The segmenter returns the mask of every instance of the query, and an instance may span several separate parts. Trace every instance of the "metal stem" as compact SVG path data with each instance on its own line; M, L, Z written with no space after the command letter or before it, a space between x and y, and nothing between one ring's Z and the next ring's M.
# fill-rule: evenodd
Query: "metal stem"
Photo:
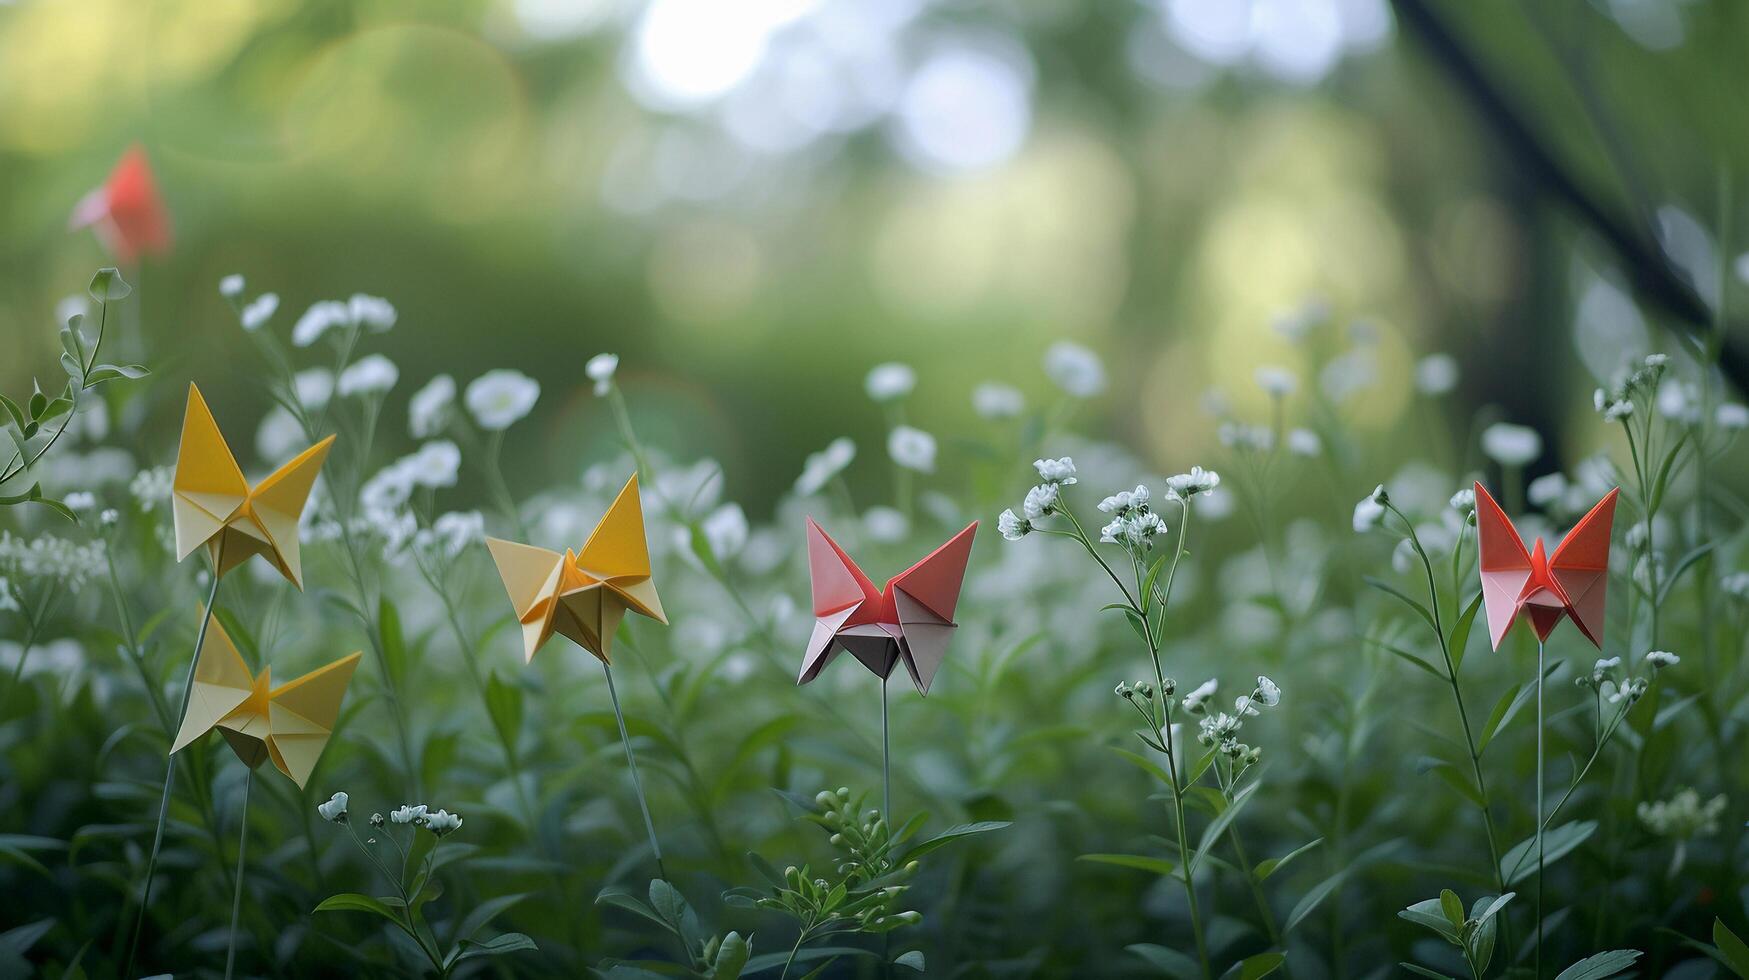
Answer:
M1543 817L1544 805L1544 643L1539 638L1538 649L1536 693L1537 708L1536 717L1536 819L1537 881L1535 906L1536 926L1536 940L1534 966L1536 978L1541 979L1541 951L1543 932L1543 895L1544 849Z
M661 878L665 881L669 880L638 770L624 717L617 694L609 664L603 660L603 668L627 759L630 772L650 843Z

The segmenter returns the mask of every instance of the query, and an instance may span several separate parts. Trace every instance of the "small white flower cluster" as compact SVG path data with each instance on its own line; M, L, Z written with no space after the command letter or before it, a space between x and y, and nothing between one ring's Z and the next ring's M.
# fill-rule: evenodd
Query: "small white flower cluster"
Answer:
M888 453L895 464L905 469L926 473L933 472L937 448L936 440L932 435L909 425L898 425L891 430L888 439Z
M335 390L342 397L363 396L368 397L386 394L398 381L399 369L390 359L379 353L373 353L361 358L347 366L340 374L335 384Z
M831 442L824 450L811 454L806 458L803 470L794 485L796 494L802 497L810 497L820 492L831 480L839 475L854 460L856 453L855 443L847 437L839 437Z
M1719 831L1719 819L1727 806L1727 796L1720 794L1703 803L1697 791L1692 788L1682 788L1668 800L1651 802L1643 801L1637 805L1636 814L1643 825L1654 835L1685 841L1698 836L1713 836Z
M12 579L27 581L50 581L71 593L78 592L90 576L101 567L105 559L105 546L101 540L81 543L46 534L28 541L0 529L0 572Z
M409 432L415 439L425 439L436 435L446 428L450 420L457 391L456 383L451 375L442 374L435 376L411 396L409 404Z
M1248 766L1257 763L1261 756L1261 749L1239 742L1238 735L1246 718L1260 715L1260 709L1279 706L1282 690L1268 677L1260 675L1252 692L1235 699L1232 713L1210 711L1208 702L1216 692L1217 682L1211 679L1186 695L1181 703L1188 713L1204 715L1199 723L1198 741L1205 746L1219 746L1221 752L1233 760Z
M1189 472L1169 477L1166 481L1170 495L1175 499L1187 501L1196 496L1211 493L1220 483L1219 473L1194 465Z
M1042 482L1029 490L1024 499L1022 509L1024 517L1018 515L1011 509L1004 510L998 517L998 530L1005 539L1016 542L1033 530L1033 522L1057 511L1062 486L1073 485L1078 482L1077 471L1072 458L1066 456L1054 459L1038 458L1033 464Z
M993 382L986 382L975 387L972 393L972 402L974 410L980 417L990 420L1000 420L1019 416L1025 409L1025 397L1021 391L1009 385Z
M160 466L142 470L133 477L129 484L129 491L136 501L141 511L149 513L161 505L168 503L173 491L174 469L168 466Z
M404 805L391 812L388 819L395 824L409 824L426 828L439 837L445 836L462 826L462 818L458 815L451 814L442 809L431 812L425 804L418 805Z
M220 279L219 294L229 301L238 314L241 325L245 331L253 332L264 326L277 310L279 305L279 297L274 293L264 293L246 304L241 303L246 284L244 277L239 274L230 274Z
M1617 656L1597 659L1591 673L1581 675L1575 679L1576 686L1596 690L1603 701L1610 704L1631 706L1644 696L1649 687L1649 681L1644 677L1626 675L1621 669L1623 658ZM1644 662L1654 673L1679 663L1680 659L1677 655L1664 651L1651 651L1644 656Z
M870 398L878 402L896 401L909 395L915 388L917 380L915 372L909 365L896 362L878 364L867 373L865 380L865 390Z
M311 306L294 325L291 338L294 345L301 348L311 346L335 328L350 329L365 329L377 333L386 332L396 324L398 315L394 307L385 299L360 293L345 302L330 300L319 301Z
M1273 449L1275 442L1274 430L1264 425L1253 425L1232 421L1220 423L1217 429L1217 437L1223 446L1238 450L1266 453Z
M1254 378L1258 386L1269 396L1277 399L1292 395L1298 388L1298 379L1291 371L1284 367L1273 365L1263 365L1255 369Z
M319 815L326 821L336 823L345 823L348 818L348 807L349 795L345 792L338 792L333 794L329 801L317 805Z
M1460 377L1460 371L1456 359L1446 353L1435 353L1426 356L1417 362L1415 370L1415 384L1417 389L1425 395L1436 397L1446 394L1455 389Z
M1594 408L1606 422L1617 422L1628 418L1633 414L1634 404L1630 398L1618 397L1599 386L1594 392Z
M1105 389L1107 382L1105 370L1098 356L1087 347L1068 341L1059 341L1049 347L1044 356L1044 370L1048 377L1066 394L1074 398L1087 399L1098 395Z
M485 537L483 513L476 511L445 512L435 518L430 527L418 530L413 537L413 547L422 552L452 560L460 555L468 548L483 541Z

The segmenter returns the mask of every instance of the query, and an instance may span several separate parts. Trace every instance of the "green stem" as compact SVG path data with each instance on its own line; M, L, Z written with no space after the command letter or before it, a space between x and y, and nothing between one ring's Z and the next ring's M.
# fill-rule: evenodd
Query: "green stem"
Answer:
M240 822L239 840L232 911L228 936L225 975L226 980L230 980L233 973L236 937L245 877L246 848L248 833L247 822L248 808L253 779L254 768L252 767L247 770Z
M175 754L169 754L154 837L147 864L141 900L122 976L133 976L133 966L143 930L144 920L149 905L155 868L162 844L174 782L176 759ZM220 582L223 552L222 536L211 569L212 581L186 674L177 717L177 724L186 713L192 690L195 668L210 623L214 617L214 606Z
M652 850L661 878L665 881L671 881L665 868L660 847L632 748L623 714L614 684L610 665L604 660L602 664L630 772Z
M1537 817L1535 834L1537 855L1537 882L1534 914L1536 918L1536 940L1534 962L1534 975L1540 980L1543 931L1543 913L1544 837L1543 828L1545 752L1544 747L1544 671L1545 645L1539 638L1538 649L1536 687L1536 791L1535 796Z

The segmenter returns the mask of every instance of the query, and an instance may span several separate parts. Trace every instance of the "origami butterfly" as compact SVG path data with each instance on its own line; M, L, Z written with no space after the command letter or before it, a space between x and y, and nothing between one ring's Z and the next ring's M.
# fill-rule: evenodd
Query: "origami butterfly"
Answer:
M925 558L889 580L884 590L877 589L846 553L810 517L807 527L808 557L816 622L797 682L802 685L815 679L840 650L845 650L884 680L901 661L921 695L926 693L942 661L956 624L952 621L977 526L975 521Z
M169 215L160 196L144 150L136 144L126 152L103 184L86 195L76 206L69 220L70 229L93 227L101 243L122 264L130 263L140 255L159 255L169 251L172 238Z
M486 541L522 627L527 661L556 633L564 635L605 663L610 663L611 642L626 609L668 624L653 582L636 474L632 475L579 552L558 552L494 538Z
M191 383L173 484L173 517L179 562L204 543L215 566L214 574L222 575L257 553L263 556L296 586L302 589L298 526L308 495L333 441L333 435L315 444L251 489L197 387Z
M190 700L171 752L175 753L216 728L242 762L253 769L268 759L301 788L305 785L331 735L348 683L362 655L356 652L278 687L270 687L270 667L254 677L216 616L197 655Z
M1549 556L1540 537L1529 552L1503 510L1478 482L1475 486L1480 575L1492 642L1495 650L1519 615L1527 617L1539 640L1545 640L1563 617L1568 617L1588 640L1601 649L1612 524L1618 489L1612 489L1569 532Z

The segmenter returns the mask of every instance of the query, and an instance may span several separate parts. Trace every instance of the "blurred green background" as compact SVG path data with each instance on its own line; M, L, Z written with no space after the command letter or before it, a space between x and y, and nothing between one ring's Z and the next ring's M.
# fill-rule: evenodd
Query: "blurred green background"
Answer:
M1448 349L1464 364L1459 415L1487 403L1552 437L1548 467L1560 461L1562 409L1672 318L1654 302L1641 314L1620 300L1642 273L1550 189L1409 20L1382 0L941 3L828 0L538 0L324 3L150 1L0 4L0 385L12 392L55 367L55 306L107 258L91 233L67 231L67 214L132 142L146 147L175 224L174 249L137 269L144 323L133 352L171 379L197 378L219 403L240 404L255 360L214 286L228 272L281 296L281 331L312 301L364 291L391 299L402 325L382 342L408 382L464 365L517 367L542 381L541 442L525 437L508 450L538 480L570 477L605 416L581 391L581 364L601 349L624 356L623 379L654 440L723 459L732 493L757 505L787 485L805 454L844 432L877 445L882 422L856 401L868 365L897 358L919 368L925 426L946 429L969 415L972 383L1000 377L1042 397L1041 351L1065 337L1104 353L1114 378L1101 407L1114 434L1152 461L1184 458L1213 439L1195 404L1208 387L1224 387L1242 410L1266 404L1250 379L1255 364L1303 358L1271 325L1308 302L1382 325L1364 419L1389 420L1406 405L1413 358ZM1581 188L1707 298L1744 289L1716 242L1732 165L1749 157L1743 119L1749 13L1739 3L1624 0L1530 4L1427 4ZM177 404L153 404L147 444L163 456ZM1586 302L1590 332L1571 329Z

